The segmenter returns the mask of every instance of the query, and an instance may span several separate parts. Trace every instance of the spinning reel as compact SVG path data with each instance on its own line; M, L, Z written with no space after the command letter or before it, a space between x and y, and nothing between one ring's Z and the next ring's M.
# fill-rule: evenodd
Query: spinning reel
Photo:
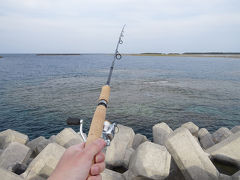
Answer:
M115 123L111 123L108 121L104 121L104 124L102 133L102 137L106 143L107 146L110 146L110 144L114 137L116 132L117 126L117 124ZM83 120L78 118L68 118L67 121L66 121L68 125L80 125L78 134L82 137L83 141L85 142L87 141L87 137L85 133L83 131Z

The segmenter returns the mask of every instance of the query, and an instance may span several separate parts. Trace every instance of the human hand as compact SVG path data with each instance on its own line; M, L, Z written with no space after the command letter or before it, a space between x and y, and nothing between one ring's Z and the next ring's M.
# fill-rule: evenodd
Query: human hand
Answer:
M68 148L63 155L57 165L55 169L51 175L48 179L49 180L100 180L102 179L100 174L105 168L105 162L104 164L105 157L104 153L100 151L102 151L106 144L103 139L97 139L97 140L91 143L85 147L85 143L74 145ZM93 161L94 159L94 163L93 165Z

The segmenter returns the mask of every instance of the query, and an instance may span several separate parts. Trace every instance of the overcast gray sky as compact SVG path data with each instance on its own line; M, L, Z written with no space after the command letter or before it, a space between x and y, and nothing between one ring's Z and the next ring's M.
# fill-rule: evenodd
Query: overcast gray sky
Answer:
M126 24L126 28L123 47L121 45L121 51L127 53L156 52L164 52L215 51L229 51L233 52L240 51L240 0L83 0L0 0L0 53L108 53L113 52L122 26Z

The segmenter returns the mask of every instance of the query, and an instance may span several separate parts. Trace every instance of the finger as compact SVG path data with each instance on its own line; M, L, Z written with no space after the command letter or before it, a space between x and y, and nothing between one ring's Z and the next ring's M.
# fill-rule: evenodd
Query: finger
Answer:
M85 145L84 141L83 143L70 146L72 149L77 150L83 150L85 146Z
M65 152L66 153L69 155L74 154L76 154L78 152L82 152L84 148L85 144L86 143L80 143L82 144L77 144L69 147Z
M105 146L106 144L104 140L99 138L99 139L96 140L89 144L86 144L84 151L87 154L87 158L92 159L93 159L95 155L99 153Z
M70 146L67 150L75 153L75 152L79 151L82 152L84 148L85 144L86 143L80 143L82 144L78 144Z
M105 158L105 154L103 152L99 152L95 157L95 163L99 163L104 162Z
M96 175L98 176L89 176L87 180L102 180L102 179L101 175Z
M103 162L101 163L93 164L90 171L91 175L94 175L92 176L97 175L98 175L104 171L105 167L105 163Z

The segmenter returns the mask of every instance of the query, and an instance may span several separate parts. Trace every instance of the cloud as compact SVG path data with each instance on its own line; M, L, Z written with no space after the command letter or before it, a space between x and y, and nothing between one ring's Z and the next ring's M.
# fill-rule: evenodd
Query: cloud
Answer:
M114 48L118 34L123 24L127 24L125 40L126 44L122 47L124 52L142 52L178 51L182 52L187 51L239 51L239 44L237 41L240 28L240 13L238 8L240 4L237 0L177 0L173 1L167 0L150 0L146 1L140 0L89 0L87 1L77 0L0 0L0 46L1 52L112 52Z

